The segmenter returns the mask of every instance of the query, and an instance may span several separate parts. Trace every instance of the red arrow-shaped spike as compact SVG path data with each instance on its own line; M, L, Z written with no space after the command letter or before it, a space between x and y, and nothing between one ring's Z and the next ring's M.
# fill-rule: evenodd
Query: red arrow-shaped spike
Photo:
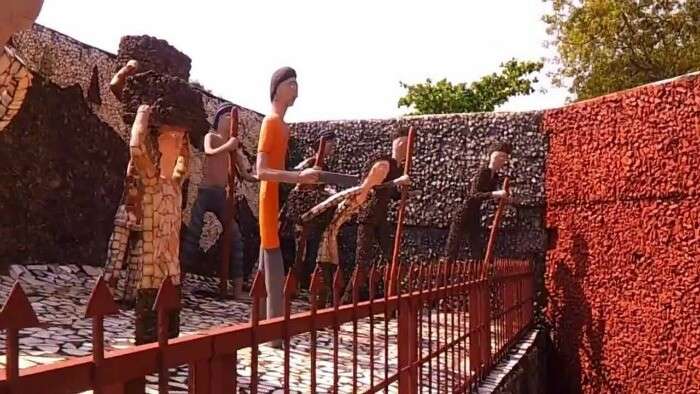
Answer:
M321 290L322 285L323 287L323 283L320 265L316 265L311 277L310 282L309 292L314 295L318 295Z
M28 299L19 282L16 282L13 287L0 313L0 329L12 329L19 330L25 328L36 327L40 324L32 307Z
M334 294L337 294L343 290L343 283L342 272L340 268L341 267L336 267L336 268L333 279L333 286Z
M263 298L267 296L265 284L265 279L264 275L262 271L258 271L254 279L253 283L251 287L250 296L256 298Z
M119 311L118 306L114 300L112 295L102 275L101 274L92 290L85 312L85 318L92 318L115 314Z
M360 267L356 265L353 271L351 283L353 288L358 290L365 278L365 274L364 270L360 269Z
M291 298L295 296L297 291L298 282L291 269L286 278L283 293L285 297Z

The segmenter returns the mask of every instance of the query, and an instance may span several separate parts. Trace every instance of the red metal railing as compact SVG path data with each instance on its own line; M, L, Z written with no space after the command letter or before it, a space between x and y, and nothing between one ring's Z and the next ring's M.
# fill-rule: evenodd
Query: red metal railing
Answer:
M258 345L274 340L282 340L283 376L280 386L284 391L299 390L303 392L361 392L365 393L397 391L401 393L430 392L464 392L477 385L527 328L532 319L532 268L530 262L499 259L493 263L491 280L485 277L483 263L467 262L452 263L436 262L400 268L401 275L395 296L377 293L379 282L388 282L388 269L373 268L366 275L356 270L352 278L353 297L350 304L340 306L341 277L337 274L333 284L334 303L331 308L317 310L314 301L322 289L321 276L317 271L313 276L310 292L310 311L291 315L290 305L296 289L295 280L290 274L285 285L285 309L283 317L262 321L258 317L257 311L265 296L263 280L259 274L253 285L251 323L210 329L200 333L167 340L167 311L178 306L168 282L161 290L157 304L161 317L159 342L103 353L101 322L106 314L115 312L109 291L100 279L89 303L87 316L93 317L94 356L70 359L52 364L18 370L17 331L38 324L32 308L17 283L0 314L0 327L8 330L5 374L0 374L0 393L47 393L73 393L92 389L105 393L142 392L144 375L158 373L160 392L167 392L168 369L184 365L189 367L188 387L194 393L233 393L243 377L237 375L237 363L242 349L251 348L249 390L257 393L261 376L272 372L259 368ZM305 333L309 333L309 387L290 387L292 339ZM320 386L319 360L333 365L332 373L325 386ZM317 346L318 335L332 336L331 359ZM359 284L369 280L370 300L359 301ZM341 341L351 343L351 353L341 349ZM340 369L352 378L340 380Z

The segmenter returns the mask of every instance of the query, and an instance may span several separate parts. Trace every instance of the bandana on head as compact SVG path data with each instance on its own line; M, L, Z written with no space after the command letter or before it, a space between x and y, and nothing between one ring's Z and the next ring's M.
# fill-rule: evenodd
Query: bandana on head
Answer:
M218 124L221 117L226 114L231 112L233 105L229 103L225 103L221 105L220 105L215 114L213 124L213 128L216 129L218 128Z

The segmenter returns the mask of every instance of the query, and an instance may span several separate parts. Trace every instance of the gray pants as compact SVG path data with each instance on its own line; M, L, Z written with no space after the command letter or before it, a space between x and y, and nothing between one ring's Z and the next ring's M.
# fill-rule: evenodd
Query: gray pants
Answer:
M267 297L267 306L260 305L260 315L261 319L268 319L283 316L283 290L285 278L284 271L284 265L281 250L280 248L272 249L265 249L261 247L259 257L259 263L258 270L264 272Z

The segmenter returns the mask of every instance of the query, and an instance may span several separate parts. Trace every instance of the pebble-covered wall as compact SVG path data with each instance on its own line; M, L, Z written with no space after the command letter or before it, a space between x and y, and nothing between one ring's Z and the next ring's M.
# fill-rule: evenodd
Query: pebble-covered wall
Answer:
M550 139L546 173L547 225L557 230L558 240L547 256L546 286L549 298L547 315L553 329L553 342L557 356L551 376L556 377L556 392L571 392L580 385L585 393L696 392L700 384L700 146L700 76L696 74L603 97L547 112L544 117L544 130Z
M429 116L401 118L401 122L414 127L417 137L411 175L414 182L407 209L406 224L408 228L403 250L405 254L420 259L437 257L442 253L451 216L464 199L472 178L480 165L485 160L488 147L495 139L512 142L514 149L510 164L503 173L510 177L513 193L523 197L522 205L518 209L508 208L501 252L513 256L530 257L544 252L544 173L547 138L540 130L541 112L519 113L485 113ZM358 174L370 156L378 152L391 152L391 133L398 125L398 119L349 121L312 122L293 125L293 133L297 141L296 152L303 152L316 142L319 133L325 130L334 130L338 136L336 155L328 161L333 171ZM489 204L489 214L493 212L495 204ZM390 216L395 219L395 210ZM488 215L484 219L490 221Z
M107 240L111 232L113 215L119 201L128 155L123 142L111 127L94 114L84 100L79 86L62 88L38 75L33 80L22 108L0 135L0 254L3 265L36 261L54 263L102 262L106 251Z

